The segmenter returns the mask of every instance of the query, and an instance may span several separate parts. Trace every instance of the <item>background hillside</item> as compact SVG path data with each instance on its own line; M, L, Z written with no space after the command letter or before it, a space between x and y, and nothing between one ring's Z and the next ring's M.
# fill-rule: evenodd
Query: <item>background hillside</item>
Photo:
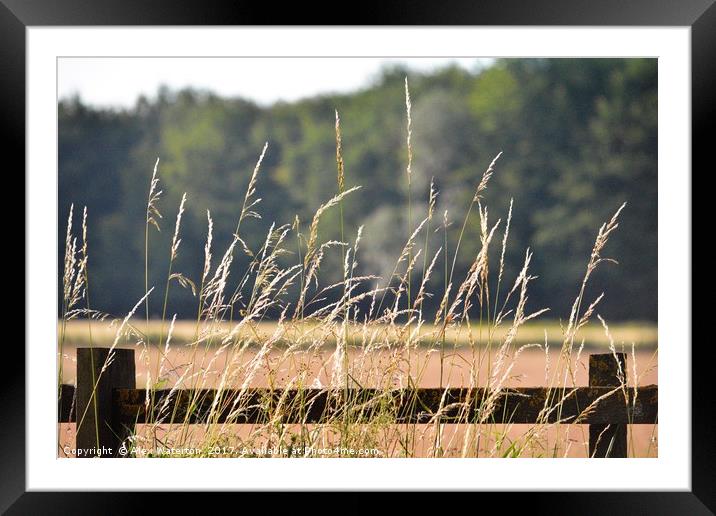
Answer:
M611 320L657 320L657 61L652 59L508 59L475 73L455 67L424 75L403 69L386 69L370 87L351 94L318 97L263 107L239 98L221 98L209 92L161 89L154 99L140 98L131 110L108 110L85 105L77 98L59 102L59 266L62 271L65 223L71 203L89 208L90 296L93 308L123 315L144 293L144 218L148 185L156 157L160 158L162 233L152 234L150 276L164 282L175 215L182 193L187 192L187 208L182 225L182 243L175 269L196 280L201 276L208 208L214 221L214 256L222 255L236 226L247 183L265 141L270 144L256 185L263 219L245 221L240 235L253 250L261 246L271 222L292 224L297 214L304 231L316 209L336 193L334 109L340 111L347 187L360 184L363 188L345 199L346 240L352 241L360 224L365 224L359 259L363 273L389 275L407 236L407 211L404 78L409 77L413 106L413 222L423 219L431 177L439 191L437 214L448 210L453 240L483 171L499 151L504 151L485 197L491 220L506 219L511 196L515 199L505 277L513 278L528 246L535 252L530 271L540 277L530 284L530 306L551 308L550 317L567 319L599 226L626 200L628 204L606 251L620 263L599 269L590 288L607 294L598 311ZM476 214L461 244L455 275L462 278L479 248L479 227ZM196 316L196 302L189 292L174 289L170 309L181 317ZM323 285L342 278L339 249L332 252L321 268ZM326 213L319 234L323 241L340 237L338 210ZM443 274L439 266L433 274L433 291L442 292ZM156 295L150 308L159 316L162 299ZM241 272L248 261L243 257L233 269ZM435 234L432 250L441 245L442 234Z

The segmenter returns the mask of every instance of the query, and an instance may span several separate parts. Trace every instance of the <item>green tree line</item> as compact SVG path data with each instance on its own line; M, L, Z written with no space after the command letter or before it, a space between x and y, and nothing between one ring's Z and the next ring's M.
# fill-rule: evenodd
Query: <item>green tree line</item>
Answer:
M93 308L121 316L144 294L144 228L147 193L154 163L159 158L161 233L151 233L150 279L158 284L165 280L175 215L183 192L187 192L187 208L182 224L181 247L174 269L195 280L201 276L209 210L213 219L215 256L224 252L235 230L247 184L265 141L270 143L256 185L262 219L246 219L240 234L249 248L259 249L272 222L298 225L305 232L315 210L337 192L334 109L340 112L346 187L363 186L343 200L344 238L351 243L360 225L365 225L358 257L360 272L388 277L407 238L406 129L404 78L408 77L412 99L413 175L411 185L413 225L425 216L431 180L439 192L435 209L451 223L448 248L454 252L458 230L481 175L498 152L503 152L485 196L491 221L506 220L511 198L514 202L505 273L508 279L519 270L527 247L533 251L530 305L551 308L551 317L567 319L599 227L624 202L628 203L607 253L620 263L601 268L593 278L592 293L606 292L598 313L613 320L657 320L657 64L655 59L505 59L473 72L452 66L430 73L418 73L397 67L384 69L369 87L350 94L323 95L290 103L281 102L264 107L242 98L222 98L208 91L160 89L154 98L140 97L131 109L103 109L84 104L78 97L59 101L59 263L62 270L65 225L71 204L88 207L89 239L89 275ZM480 247L480 227L476 212L470 219L457 256L455 275L463 277ZM196 316L196 301L189 290L173 289L169 309L182 317ZM323 263L320 276L326 285L342 277L341 252L336 248ZM319 233L322 241L340 238L339 210L331 210L323 217ZM443 291L444 269L436 267L429 288L438 294L424 302L436 309ZM242 254L234 264L233 281L238 281L249 258ZM443 234L436 232L428 243L433 252L442 244ZM160 316L161 298L150 299L151 315Z

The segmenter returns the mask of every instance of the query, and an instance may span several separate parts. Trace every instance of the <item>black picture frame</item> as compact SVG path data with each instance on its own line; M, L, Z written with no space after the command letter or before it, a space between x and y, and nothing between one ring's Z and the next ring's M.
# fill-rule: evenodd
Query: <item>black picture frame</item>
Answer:
M0 0L0 100L4 133L4 163L12 155L16 168L25 167L26 60L25 29L30 26L145 25L278 25L301 22L311 25L343 25L348 17L355 25L408 25L687 26L691 27L692 119L692 165L705 169L713 143L709 138L716 114L716 0L540 0L534 1L508 0L431 2L385 1L345 10L343 15L333 8L301 3L221 2L206 0L157 0L150 2L133 0ZM692 393L691 492L538 492L510 494L510 510L524 504L527 510L557 514L713 514L716 509L716 440L713 428L714 389L708 383L712 374L708 346L692 346L692 342L684 342L692 351ZM0 393L1 418L0 433L0 510L13 514L92 514L142 512L149 506L143 496L124 492L104 493L49 493L25 492L25 378L24 357L17 353L12 358L23 363L4 373ZM168 511L187 506L187 498L196 494L163 494L162 511ZM490 505L485 496L505 497L501 494L480 493L482 508ZM298 508L302 499L293 496L291 500Z

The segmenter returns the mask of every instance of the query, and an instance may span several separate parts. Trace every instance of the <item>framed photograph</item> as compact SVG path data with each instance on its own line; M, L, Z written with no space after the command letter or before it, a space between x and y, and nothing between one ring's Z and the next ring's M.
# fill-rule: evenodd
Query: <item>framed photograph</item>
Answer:
M714 448L707 352L691 343L691 181L694 158L706 156L706 129L714 115L716 7L708 0L652 5L648 2L506 3L383 6L348 26L309 19L312 9L190 2L133 6L113 2L0 2L6 151L15 154L26 175L25 355L14 353L5 377L2 506L9 514L86 512L135 511L144 506L139 491L445 491L518 492L533 511L596 513L713 514Z

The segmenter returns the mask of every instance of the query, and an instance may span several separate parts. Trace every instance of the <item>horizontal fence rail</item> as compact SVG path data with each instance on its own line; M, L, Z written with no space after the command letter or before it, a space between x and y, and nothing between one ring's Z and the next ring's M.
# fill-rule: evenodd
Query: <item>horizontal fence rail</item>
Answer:
M481 422L525 424L535 423L604 424L652 424L656 422L658 405L658 386L650 385L637 388L589 387L547 389L542 387L506 388L495 393L483 388L470 389L454 388L447 389L427 388L386 390L372 389L350 389L347 394L352 420L366 422L388 413L393 414L397 423L430 423L439 415L441 422L450 423L481 421L481 408L491 405L488 416ZM343 390L309 389L280 389L252 388L244 391L236 390L218 391L214 389L176 390L114 389L113 401L119 419L127 424L164 423L205 423L209 421L220 423L252 424L273 421L288 424L314 424L342 415L347 393ZM75 413L70 414L70 404L64 404L60 410L60 422L76 422ZM74 387L63 385L63 399L72 400ZM145 402L148 398L154 400L148 412Z
M408 388L388 390L382 389L285 389L251 388L242 390L186 389L147 390L134 388L134 350L114 350L113 359L106 364L109 350L105 348L78 348L77 386L61 385L58 399L58 423L82 422L76 434L78 456L115 456L124 439L134 432L134 425L150 423L219 423L258 424L272 422L287 424L319 424L343 415L357 423L365 423L387 414L394 423L426 424L437 421L444 423L543 424L554 423L590 425L590 457L627 457L626 430L628 424L656 424L658 417L658 387L654 385L635 387L621 386L618 379L626 369L626 355L622 353L589 355L589 386L568 388L522 387L492 391L486 388ZM104 430L98 433L95 426Z

